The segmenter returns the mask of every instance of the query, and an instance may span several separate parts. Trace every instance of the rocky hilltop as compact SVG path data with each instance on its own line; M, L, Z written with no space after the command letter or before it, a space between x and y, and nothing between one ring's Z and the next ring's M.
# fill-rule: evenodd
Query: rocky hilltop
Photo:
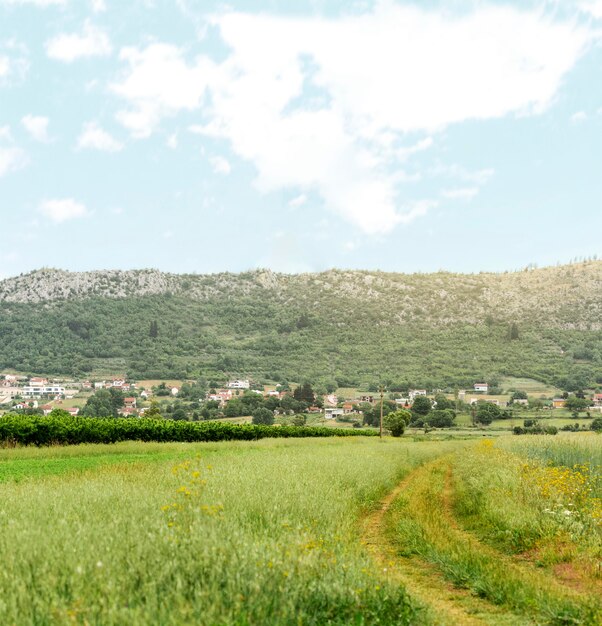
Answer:
M523 375L554 382L580 372L591 382L602 378L602 262L591 262L508 273L453 274L445 272L418 274L331 270L322 273L289 275L260 270L236 274L178 275L151 270L75 272L45 269L0 281L0 368L45 372L124 370L136 375L177 376L231 372L272 378L336 378L350 382L379 379L385 374L414 381L470 381L473 377ZM149 336L149 326L153 323L159 328L158 336Z

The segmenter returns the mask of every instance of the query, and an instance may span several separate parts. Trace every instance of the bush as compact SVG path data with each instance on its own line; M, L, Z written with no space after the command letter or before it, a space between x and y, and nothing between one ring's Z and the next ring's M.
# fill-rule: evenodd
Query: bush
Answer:
M62 418L8 414L0 419L0 441L21 445L66 445L88 443L100 443L105 444L131 440L161 442L189 442L245 440L255 440L266 438L353 436L373 436L377 434L373 431L322 427L271 426L246 424L242 425L216 422L195 422L138 418L96 418L74 417Z
M269 426L273 425L275 420L273 412L266 408L260 407L255 410L252 415L252 421L254 425L265 425Z
M398 437L404 434L405 428L411 420L412 416L410 412L405 410L399 410L385 416L383 421L386 429L389 430L394 437Z
M429 426L439 428L448 428L453 426L455 421L456 416L454 411L450 409L443 410L435 410L430 413L424 420Z
M598 432L602 431L602 417L597 417L599 418L596 418L592 421L590 426L591 430Z

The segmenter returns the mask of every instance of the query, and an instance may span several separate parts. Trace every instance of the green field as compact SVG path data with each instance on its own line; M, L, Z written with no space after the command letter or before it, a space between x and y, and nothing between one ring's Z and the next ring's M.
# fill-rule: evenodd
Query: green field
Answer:
M436 440L355 438L183 444L133 443L40 448L7 448L0 450L0 554L0 624L199 624L203 625L300 624L600 624L601 571L600 437L589 433L554 437L518 437Z

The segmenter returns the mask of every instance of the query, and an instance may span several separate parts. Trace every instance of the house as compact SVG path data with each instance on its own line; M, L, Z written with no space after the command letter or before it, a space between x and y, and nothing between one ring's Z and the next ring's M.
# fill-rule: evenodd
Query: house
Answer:
M566 405L566 399L560 398L556 398L552 400L552 404L553 408L564 408Z
M338 402L337 397L333 394L329 394L324 396L324 405L327 406L332 407L336 407L336 406Z
M594 394L593 399L594 406L602 406L602 394L598 393L596 394Z
M35 378L31 378L29 382L29 386L34 387L40 387L47 386L48 384L48 379L44 378L33 377Z
M124 406L127 408L136 408L136 398L134 397L128 397L124 399Z
M529 404L529 400L525 398L521 398L517 399L514 399L513 402L515 404L526 406Z
M149 397L149 393L145 390L144 390L140 393L140 397L146 399Z
M92 386L91 382L86 380L87 381L83 381L81 386L82 386L83 389L91 389L92 387Z
M106 384L106 381L99 381L94 383L94 389L101 389L105 388Z
M342 408L330 407L329 408L325 408L325 418L328 419L334 419L340 416L344 416L344 411Z
M404 398L399 398L395 399L395 403L399 406L406 408L410 406L410 399L408 398L402 397Z
M410 390L409 393L409 399L412 403L417 396L427 396L427 390L423 389L418 389L416 390Z
M119 415L120 415L124 417L130 417L138 414L135 408L131 407L122 407L119 411Z
M250 381L248 380L237 380L239 379L231 381L228 383L228 388L233 389L249 389L250 387Z
M266 397L277 397L279 398L281 394L278 391L274 390L269 390L266 395L268 396Z
M77 407L72 407L65 410L70 414L70 415L74 417L78 415L80 411L81 410Z
M46 404L40 407L42 409L44 416L45 416L49 415L52 411L53 409L52 405L48 404Z
M27 385L22 390L22 394L27 397L40 396L53 396L57 397L65 394L65 388L57 385L35 386Z
M475 392L488 393L489 389L489 387L488 383L475 383L474 386L474 390Z
M360 395L358 400L361 402L373 403L374 401L374 396L372 395Z
M354 409L354 404L350 402L346 402L342 406L344 414L349 414L357 412Z
M123 379L119 378L116 378L112 380L111 385L113 387L119 387L119 388L123 387L126 383L127 382Z

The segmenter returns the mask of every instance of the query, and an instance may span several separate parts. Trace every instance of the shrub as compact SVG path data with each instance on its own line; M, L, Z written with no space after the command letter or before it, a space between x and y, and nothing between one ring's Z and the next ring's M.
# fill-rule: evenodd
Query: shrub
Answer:
M448 428L454 425L456 415L454 411L450 409L443 410L434 410L427 416L425 420L428 425L433 427L440 428Z
M590 426L591 430L598 432L602 431L602 417L597 417L599 418L596 418L592 421Z
M265 425L269 426L273 425L275 420L273 412L266 408L260 407L255 410L252 415L252 420L253 424L258 425Z
M410 423L412 416L410 412L402 409L389 414L384 419L384 425L387 430L389 430L394 437L398 437L404 434L406 425Z
M97 418L75 417L62 418L8 414L0 419L0 441L7 441L20 445L35 445L40 446L58 444L64 445L88 443L111 443L130 440L164 442L190 442L244 440L253 440L268 438L350 436L376 436L374 431L321 427L270 426L245 424L241 425L208 421L200 422L149 419L145 418Z

